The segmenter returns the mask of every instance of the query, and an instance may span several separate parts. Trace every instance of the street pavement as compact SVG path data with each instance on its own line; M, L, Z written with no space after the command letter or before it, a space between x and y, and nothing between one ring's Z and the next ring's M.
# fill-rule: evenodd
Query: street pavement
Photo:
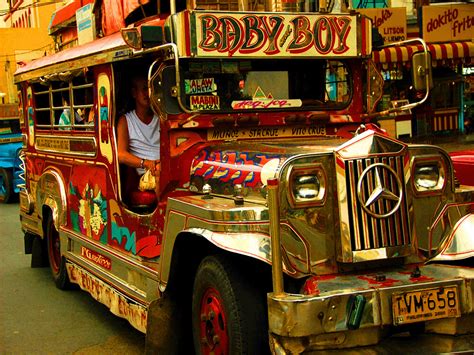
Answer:
M55 287L49 268L30 268L31 255L24 255L22 234L19 221L19 204L0 204L0 354L74 354L78 355L93 354L140 354L144 353L145 335L131 327L127 321L115 316L104 306L95 300L85 292L78 290L61 291Z

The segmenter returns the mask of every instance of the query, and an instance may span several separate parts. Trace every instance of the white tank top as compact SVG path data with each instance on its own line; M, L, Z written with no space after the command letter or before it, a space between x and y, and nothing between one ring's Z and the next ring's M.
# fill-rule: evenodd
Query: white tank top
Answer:
M135 110L125 113L125 115L127 122L129 137L129 152L138 157L149 160L156 160L160 159L160 147L159 143L160 133L160 126L159 118L155 115L153 116L152 121L148 124L143 123L138 117ZM145 171L142 169L137 169L140 175Z

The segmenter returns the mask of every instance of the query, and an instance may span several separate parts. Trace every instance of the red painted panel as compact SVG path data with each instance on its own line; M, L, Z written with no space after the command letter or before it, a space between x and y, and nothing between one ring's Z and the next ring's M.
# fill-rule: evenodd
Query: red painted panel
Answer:
M474 186L474 150L468 150L464 151L461 151L450 153L451 158L452 158L456 176L462 185L467 185Z

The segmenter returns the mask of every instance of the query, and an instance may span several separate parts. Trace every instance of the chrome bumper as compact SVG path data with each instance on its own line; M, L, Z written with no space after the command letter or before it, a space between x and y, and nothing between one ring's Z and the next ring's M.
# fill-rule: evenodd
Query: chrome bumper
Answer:
M425 321L425 332L446 334L461 334L474 333L474 269L437 265L429 265L420 268L421 277L412 277L410 270L394 270L382 272L384 277L373 275L351 275L337 276L331 279L323 278L318 283L319 295L311 296L288 294L277 296L269 293L268 298L270 342L274 353L296 353L310 350L344 348L375 344L388 334L394 325L392 309L392 294L403 292L425 290L441 287L456 286L458 291L458 298L461 317ZM350 329L348 322L350 305L355 296L364 296L365 303L357 329Z

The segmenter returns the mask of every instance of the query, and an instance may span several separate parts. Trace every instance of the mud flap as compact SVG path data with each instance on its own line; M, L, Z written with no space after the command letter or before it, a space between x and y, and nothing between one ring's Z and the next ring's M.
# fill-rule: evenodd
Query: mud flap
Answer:
M32 255L31 260L31 268L38 268L45 267L49 265L48 257L47 248L44 241L41 237L37 236L36 235L33 239L32 243L31 252Z
M27 254L32 254L33 248L33 240L34 242L35 235L27 232L24 235L24 253Z
M190 329L190 322L186 322L186 312L177 298L166 294L161 298L154 301L148 306L147 329L145 349L145 354L149 355L154 354L188 354L193 353L192 338Z

